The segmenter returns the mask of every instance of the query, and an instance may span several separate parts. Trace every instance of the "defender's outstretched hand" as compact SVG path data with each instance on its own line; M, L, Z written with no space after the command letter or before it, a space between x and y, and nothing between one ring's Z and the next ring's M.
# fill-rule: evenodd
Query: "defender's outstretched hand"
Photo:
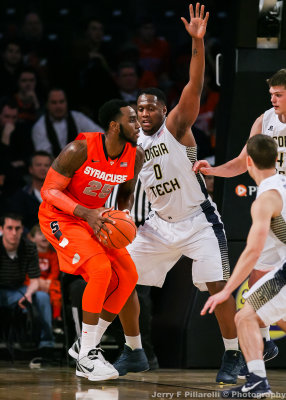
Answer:
M190 23L188 23L186 19L184 17L180 17L183 22L187 31L192 38L202 39L206 33L206 29L207 23L209 16L209 12L206 13L205 18L204 15L204 5L200 6L200 3L196 3L196 10L195 15L194 17L194 12L192 4L191 3L189 7L190 13Z
M207 160L199 160L195 162L193 167L193 171L196 173L200 172L204 174L205 175L213 175L213 167L209 164Z
M222 303L226 301L230 296L230 294L224 290L223 290L210 297L209 298L202 309L200 314L204 316L209 308L209 313L212 313L217 305Z

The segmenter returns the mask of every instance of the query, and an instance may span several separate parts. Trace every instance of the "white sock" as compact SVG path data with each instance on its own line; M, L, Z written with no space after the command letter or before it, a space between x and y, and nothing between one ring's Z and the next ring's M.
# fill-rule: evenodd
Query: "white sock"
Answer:
M264 337L266 341L270 341L270 326L268 326L264 328L260 328L260 331L263 339Z
M82 324L82 333L81 346L79 356L79 358L81 358L87 354L90 350L95 348L95 334L97 325L91 325L83 323Z
M133 350L138 349L142 349L141 335L140 334L137 336L126 336L125 334L125 340L127 345Z
M225 349L225 351L231 350L235 350L235 351L239 350L238 342L238 338L236 337L237 338L230 339L222 338L224 343Z
M104 320L100 318L99 317L98 324L96 325L95 338L95 347L99 344L103 335L108 327L111 323L111 322Z
M257 375L264 378L266 375L265 365L263 360L257 359L259 360L253 360L249 362L247 362L248 371Z

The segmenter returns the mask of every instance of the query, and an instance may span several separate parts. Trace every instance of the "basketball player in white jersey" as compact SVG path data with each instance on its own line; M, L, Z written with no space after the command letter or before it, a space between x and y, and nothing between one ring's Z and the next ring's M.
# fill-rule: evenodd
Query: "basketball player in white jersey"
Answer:
M270 136L276 141L278 148L278 157L276 161L276 170L279 174L286 175L286 69L281 69L272 76L267 82L269 86L269 90L273 107L256 119L251 129L250 136L251 137L261 133ZM195 173L199 171L206 175L212 175L222 177L232 177L246 172L246 162L247 152L245 146L238 157L222 165L212 168L206 160L201 160L195 163L194 169ZM250 287L254 283L267 272L271 270L277 261L273 249L274 246L270 238L268 238L264 249L251 275L249 282ZM265 340L265 349L264 356L266 361L275 357L278 353L278 347L270 340L269 327L261 327L261 333ZM286 323L282 321L278 323L282 329L286 328ZM240 376L245 375L241 371Z
M247 382L242 386L223 392L223 397L243 397L260 398L271 393L266 376L265 365L263 359L263 343L259 328L260 322L269 325L286 317L286 176L276 174L275 163L277 156L277 145L273 139L265 135L256 135L247 141L247 168L250 175L255 181L258 186L257 197L251 206L252 225L248 235L246 247L239 259L231 277L222 291L209 298L201 312L203 316L209 308L210 313L214 311L215 307L228 299L231 294L247 277L256 264L263 249L270 237L274 245L273 251L277 257L274 269L265 275L255 283L245 296L246 302L244 306L237 314L235 318L239 340L248 368Z
M167 116L165 95L158 89L152 88L143 90L137 101L137 110L141 128L139 142L145 151L145 160L140 180L150 202L152 210L144 225L140 227L134 243L127 248L135 263L139 276L138 284L162 287L167 273L184 254L194 260L192 271L194 284L201 290L207 290L212 294L222 290L229 275L227 244L223 227L215 205L208 196L204 181L200 173L196 174L192 171L196 158L196 145L191 128L198 115L204 76L204 37L209 13L204 16L204 7L197 3L195 12L190 4L190 24L182 17L187 32L192 38L192 57L190 67L190 79L183 91L178 104ZM217 376L217 382L235 383L243 356L239 350L234 320L236 310L234 298L232 297L215 311L226 349L221 368ZM139 316L139 304L135 290L120 315L126 339L126 345L121 356L114 364L120 375L140 371L140 362L136 355L141 346L138 320Z

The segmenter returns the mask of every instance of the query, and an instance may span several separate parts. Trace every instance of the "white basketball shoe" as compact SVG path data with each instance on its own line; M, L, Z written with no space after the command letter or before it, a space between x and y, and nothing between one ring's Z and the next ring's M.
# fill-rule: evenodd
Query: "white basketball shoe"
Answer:
M86 355L81 358L79 357L76 364L76 376L84 377L92 381L100 381L112 379L116 379L120 376L118 372L111 364L106 361L101 353L101 350L98 346L97 348L90 350L87 355Z

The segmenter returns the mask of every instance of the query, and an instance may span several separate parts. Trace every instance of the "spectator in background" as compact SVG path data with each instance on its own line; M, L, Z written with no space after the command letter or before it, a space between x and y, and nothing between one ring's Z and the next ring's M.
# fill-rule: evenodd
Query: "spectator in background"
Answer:
M58 82L62 76L63 60L61 48L56 34L50 35L46 34L42 21L38 13L34 12L30 12L25 15L22 27L23 52L25 64L34 68L38 75L42 87L46 89L50 86L51 83Z
M2 47L1 55L0 68L0 98L14 94L17 90L17 82L18 74L22 66L22 52L20 44L17 40L11 40L6 41Z
M49 91L45 114L39 118L39 119L32 128L32 137L35 149L36 150L44 150L56 157L60 152L69 142L73 141L80 132L85 132L98 131L102 132L102 128L82 113L77 111L69 111L66 95L63 89L55 88Z
M24 181L23 178L26 172L26 157L29 157L29 151L31 151L31 145L29 142L29 136L27 141L24 128L18 124L18 106L15 100L13 99L4 98L0 106L0 174L4 176L3 181L3 192L8 195L16 191L20 187L24 185ZM24 140L23 146L17 146L18 140L19 138Z
M30 67L25 67L20 71L18 79L18 89L15 94L15 98L18 105L18 111L19 109L18 118L18 122L27 124L30 129L35 121L36 121L40 111L40 101L36 91L37 80L35 71Z
M153 21L149 18L146 18L139 24L138 35L133 39L139 51L139 64L142 70L142 75L139 82L140 89L153 86L158 87L159 85L162 89L166 89L169 85L170 50L167 41L163 38L156 37L156 28Z
M52 348L54 345L52 330L52 317L50 301L48 294L39 290L39 281L40 273L37 250L35 245L26 239L22 237L23 229L21 216L13 214L5 214L0 223L0 229L2 233L0 240L0 307L6 307L13 308L18 306L24 309L27 305L27 302L35 304L41 323L40 348ZM29 284L25 286L26 273L30 280Z
M38 211L42 200L40 192L41 189L48 171L52 163L52 156L48 153L44 151L36 151L30 159L29 172L31 179L31 183L20 189L11 196L7 198L5 208L8 212L14 212L23 216L23 223L26 230L30 230L35 224L38 224Z
M138 87L138 75L136 65L132 63L124 62L126 63L120 63L118 67L117 75L116 80L120 95L123 100L130 102L137 103L137 97L139 88Z
M35 242L37 248L41 273L39 281L39 290L49 294L52 307L52 314L54 324L62 320L61 314L62 304L61 287L59 277L60 272L59 268L58 259L55 251L51 249L51 247L49 243L41 231L39 224L33 226L29 233L29 238L34 244Z
M74 82L79 82L78 95L80 101L79 105L85 109L88 114L96 121L98 117L98 111L101 105L110 99L119 97L118 90L111 70L112 56L113 52L109 45L104 40L104 27L102 22L96 18L91 18L87 23L85 27L85 35L83 39L75 43L72 50L72 58L74 61Z

